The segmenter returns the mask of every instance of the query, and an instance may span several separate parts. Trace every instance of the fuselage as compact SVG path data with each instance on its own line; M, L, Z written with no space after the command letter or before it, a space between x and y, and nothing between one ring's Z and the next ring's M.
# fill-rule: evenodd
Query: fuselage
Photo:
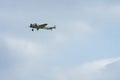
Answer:
M37 25L36 23L34 24L30 24L30 28L38 28L36 29L40 28L43 28L49 24L45 24Z

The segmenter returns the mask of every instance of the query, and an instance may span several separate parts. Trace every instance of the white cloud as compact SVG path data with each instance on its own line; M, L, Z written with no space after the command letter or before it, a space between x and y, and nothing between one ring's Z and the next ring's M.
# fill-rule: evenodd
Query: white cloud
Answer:
M3 41L4 39L4 42L8 48L12 53L15 53L11 55L15 55L19 57L23 57L30 58L36 56L40 55L39 56L45 55L46 51L45 49L46 49L44 45L37 43L34 42L26 39L23 39L11 37L4 37Z
M72 30L76 31L75 32L79 31L77 32L83 33L83 35L86 33L92 32L93 29L92 26L91 26L88 24L84 23L80 21L76 21L72 23L68 26L71 26Z
M120 58L114 58L99 60L94 61L77 65L74 67L70 69L64 70L66 69L63 69L58 66L59 68L56 69L54 65L52 66L48 66L51 64L41 60L43 61L37 60L33 60L36 58L32 58L32 59L27 61L27 59L11 66L9 74L6 70L4 73L8 73L3 75L10 75L10 72L12 72L11 76L15 75L16 79L23 79L23 80L27 79L31 80L35 78L36 76L39 79L43 78L43 80L47 80L49 78L51 80L97 80L101 79L104 80L109 79L108 76L111 75L110 73L112 73L112 77L113 78L115 77L116 73L113 73L110 71L112 70L116 70L113 68L109 69L109 73L109 75L107 71L106 71L109 67L118 61L120 61ZM19 56L26 56L26 58L29 57L44 55L45 52L44 51L46 48L43 46L32 41L24 39L20 39L11 37L5 37L4 40L6 41L4 41L8 47L9 48L14 52L15 51L18 57ZM13 79L13 77L7 76L11 79ZM1 79L6 79L3 77L1 77ZM49 57L43 57L46 59ZM111 79L109 80L113 80L114 79ZM104 75L104 76L102 75L103 73ZM15 56L15 53L14 54ZM107 78L106 77L107 75Z
M89 6L87 5L82 8L83 15L86 16L85 18L89 19L87 18L92 19L90 20L96 22L96 20L102 21L106 21L107 20L108 21L113 20L111 21L116 21L112 19L119 19L120 17L120 6L118 5L108 4L110 5L100 4L102 5L97 4L99 5L93 5Z
M53 35L53 38L52 38L50 43L53 43L50 45L56 44L54 45L65 43L67 40L67 36L63 35L65 34L59 33L55 33L57 34Z
M2 40L0 42L3 42L5 46L5 47L9 49L5 54L9 55L10 59L17 60L15 61L10 60L10 65L6 67L8 68L2 72L0 72L0 74L2 73L6 73L2 75L0 79L2 79L6 80L8 79L3 76L5 75L10 79L20 79L24 80L28 79L32 79L36 77L37 77L41 78L42 77L47 76L46 73L46 69L50 68L48 67L49 63L47 63L48 57L48 53L52 53L47 51L50 51L49 48L48 48L44 45L40 43L35 42L30 40L14 37L8 36L2 36L1 38ZM40 77L38 75L42 76ZM8 71L10 72L7 72Z
M55 80L68 80L67 75L65 71L59 68L54 68L53 72L53 76Z
M74 21L67 23L66 27L67 26L65 29L65 32L64 33L67 39L68 40L70 40L67 42L72 41L73 42L75 40L79 40L79 42L82 41L88 40L89 36L93 34L95 32L95 28L89 24L79 20L75 21ZM66 32L66 30L67 30L67 31ZM87 38L87 39L86 40L86 38Z
M77 80L81 79L82 77L82 80L96 80L97 78L100 79L98 78L102 76L99 76L103 73L101 72L104 71L109 65L114 63L118 61L120 61L120 58L112 58L114 59L110 59L100 60L96 61L83 64L75 68L72 73L73 75L73 77L77 77Z
M110 69L109 68L109 66L114 65L114 63L118 64L115 62L120 62L120 58L110 58L112 59L107 59L99 60L91 62L81 64L71 69L64 71L61 70L56 73L56 74L59 79L56 80L60 80L61 78L65 78L62 80L100 80L98 79L106 80L106 76L104 75L107 75L107 78L109 76L107 71L105 70L109 69L110 71L108 72L113 74L112 75L112 78L113 78L115 77L116 73L112 73L112 72L112 70L117 70L113 68ZM110 79L112 80L113 80L113 79Z

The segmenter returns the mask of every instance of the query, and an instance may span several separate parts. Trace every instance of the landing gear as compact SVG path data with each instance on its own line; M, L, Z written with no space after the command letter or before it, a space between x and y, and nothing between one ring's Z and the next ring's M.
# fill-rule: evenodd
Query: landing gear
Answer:
M36 29L39 30L39 28Z
M31 30L34 31L34 29Z

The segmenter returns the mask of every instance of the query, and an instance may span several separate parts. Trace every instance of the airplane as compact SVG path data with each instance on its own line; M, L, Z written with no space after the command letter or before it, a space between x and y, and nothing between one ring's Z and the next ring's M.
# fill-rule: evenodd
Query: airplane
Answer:
M49 30L56 29L56 26L50 27L45 27L49 24L44 23L44 24L37 25L39 24L33 23L35 24L30 24L30 26L28 27L32 28L32 31L34 31L34 29L40 30L38 29L44 29Z

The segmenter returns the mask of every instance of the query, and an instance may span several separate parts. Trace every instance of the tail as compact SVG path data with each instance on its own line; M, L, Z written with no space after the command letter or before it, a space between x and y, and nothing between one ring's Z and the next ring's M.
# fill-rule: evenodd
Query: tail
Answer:
M55 26L54 24L53 29L56 29L56 25Z
M49 30L56 29L56 25L52 26L54 27L46 27L43 29Z

